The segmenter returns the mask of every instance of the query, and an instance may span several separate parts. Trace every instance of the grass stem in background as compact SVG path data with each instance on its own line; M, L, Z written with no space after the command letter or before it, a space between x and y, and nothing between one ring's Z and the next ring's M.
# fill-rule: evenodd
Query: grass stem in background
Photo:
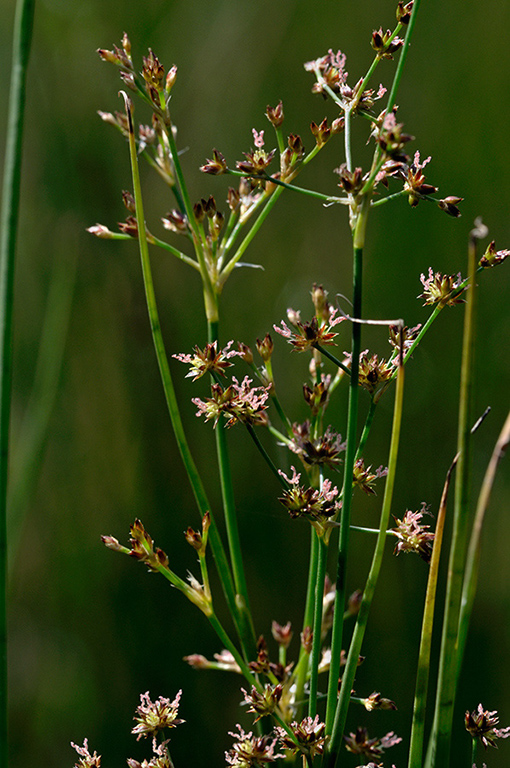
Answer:
M31 46L35 0L18 0L16 7L13 40L12 64L7 122L7 130L0 228L0 765L8 766L8 755L7 708L8 704L7 679L7 624L6 607L7 585L7 494L9 447L9 429L11 402L12 342L12 321L14 276L20 197L23 134L27 68Z

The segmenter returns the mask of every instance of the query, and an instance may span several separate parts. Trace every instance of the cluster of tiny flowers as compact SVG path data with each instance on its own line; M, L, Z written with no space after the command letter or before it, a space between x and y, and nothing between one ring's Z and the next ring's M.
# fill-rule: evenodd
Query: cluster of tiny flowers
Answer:
M371 472L371 466L365 468L363 458L359 458L355 463L353 469L353 485L357 486L368 495L375 495L374 483L378 479L384 477L388 474L388 469L381 466L375 470L375 473Z
M235 740L233 746L225 755L227 765L237 768L263 768L266 764L274 762L277 759L286 757L279 753L274 753L278 739L266 735L262 736L254 736L252 732L245 733L239 724L237 726L238 732L228 732Z
M495 727L499 724L499 717L496 711L492 711L484 710L482 704L479 704L477 709L471 713L468 710L465 714L465 725L466 729L474 739L479 739L486 750L490 746L497 748L496 739L504 739L510 737L510 727L500 728Z
M341 502L335 500L339 492L337 486L333 487L331 481L324 479L320 490L299 485L301 474L297 473L294 467L291 467L293 473L290 478L279 469L279 474L288 482L290 487L284 491L279 500L286 508L292 518L303 517L308 518L320 536L322 536L331 529L330 518L334 517L341 508Z
M258 716L254 719L254 723L263 717L272 714L277 707L282 696L283 689L280 684L274 685L266 684L263 693L259 693L255 686L252 686L251 693L249 693L243 688L241 688L246 703L249 704L248 712L252 712Z
M256 387L251 387L252 380L246 376L240 384L234 376L233 382L228 388L224 389L218 384L213 384L211 389L212 397L204 400L197 398L192 398L192 402L197 406L197 417L204 416L206 421L213 420L215 427L223 413L228 419L226 426L230 427L238 422L253 425L267 426L268 422L266 402L269 396L269 388L260 386Z
M378 758L382 756L385 750L401 742L403 738L396 736L395 732L390 732L380 739L378 738L369 738L367 729L363 727L358 727L355 733L351 732L348 736L344 736L347 750L352 753L362 755L368 758Z
M275 728L275 731L279 736L282 746L292 754L296 754L302 752L307 755L313 760L315 756L323 754L325 744L328 738L325 732L325 723L321 722L317 714L315 718L307 717L300 722L293 721L290 725L294 739L281 727Z
M407 510L402 520L395 517L396 527L391 530L398 540L393 553L397 555L401 552L407 553L412 552L417 553L426 563L430 562L435 534L429 530L431 526L425 525L419 525L423 515L428 513L428 508L424 501L420 511L414 512Z
M359 385L372 395L385 383L390 380L395 371L395 367L391 363L387 363L384 359L379 360L378 356L375 354L369 357L366 351L361 354L359 362Z
M177 717L179 704L182 693L182 691L178 692L172 703L168 698L160 697L154 702L152 702L148 691L140 696L140 704L137 708L134 719L137 723L132 730L132 734L137 736L137 740L151 735L154 739L158 732L168 728L172 728L185 722L185 721Z
M462 285L463 279L459 272L457 276L443 275L440 273L434 273L431 267L429 269L427 279L423 273L419 276L425 291L417 297L425 299L424 305L440 304L442 306L453 306L460 303L464 303L464 299L460 298L465 289Z
M296 330L292 331L282 319L281 323L281 327L274 325L274 330L285 338L298 351L303 352L317 347L317 345L328 345L336 343L333 340L338 334L331 329L345 319L343 316L335 317L338 309L333 309L330 314L327 322L323 320L319 321L315 315L310 322L301 323L299 312L289 309L287 313L289 320Z
M310 466L317 465L326 466L337 471L341 462L340 453L345 451L346 442L342 440L341 434L334 432L330 426L318 437L314 438L311 433L311 428L310 421L308 420L301 424L296 423L292 425L293 440L287 445L291 451L296 454L302 459L304 463Z
M218 343L216 341L207 344L203 350L196 346L194 348L194 354L184 354L182 353L171 355L176 359L191 366L189 371L185 377L193 377L193 382L207 373L225 375L225 370L234 364L228 361L233 357L240 356L240 352L236 350L229 350L234 341L229 341L225 347L218 352Z

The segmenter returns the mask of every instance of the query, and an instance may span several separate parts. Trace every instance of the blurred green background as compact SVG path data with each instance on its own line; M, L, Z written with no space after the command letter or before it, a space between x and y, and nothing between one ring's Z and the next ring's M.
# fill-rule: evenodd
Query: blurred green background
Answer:
M107 768L149 754L129 733L140 692L172 697L183 687L181 714L187 722L173 734L171 749L176 767L221 765L231 741L226 732L246 716L239 709L239 680L225 674L193 671L180 659L191 652L211 654L220 649L203 616L162 580L100 546L100 534L110 533L127 542L129 524L138 515L181 575L196 564L181 532L189 525L198 526L197 515L171 431L149 332L136 244L99 241L84 231L96 221L113 226L125 217L120 192L131 187L127 147L118 133L98 119L95 111L120 109L118 72L100 61L94 50L119 42L124 29L130 34L136 66L150 45L166 67L180 67L172 104L192 199L214 195L223 208L225 179L203 176L196 169L217 146L231 163L252 145L251 127L270 129L263 110L283 98L287 132L300 133L310 149L309 121L337 116L331 105L309 92L313 81L302 62L341 47L353 84L371 62L371 30L393 26L395 0L336 1L160 0L38 0L29 77L19 249L16 282L12 477L24 463L25 436L37 428L30 411L41 331L49 302L65 329L66 299L72 295L67 334L53 337L47 352L58 360L60 342L65 343L48 429L27 469L11 530L19 542L12 554L10 595L11 767L72 765L76 757L68 743L87 737ZM448 273L465 272L467 237L475 216L482 215L498 248L510 247L509 50L510 4L497 0L423 0L399 98L399 115L424 157L434 156L426 176L442 193L463 195L462 219L453 220L425 202L413 210L404 201L372 212L365 263L364 312L378 318L403 317L409 326L425 320L419 275L430 267ZM351 294L350 237L344 211L289 194L285 194L245 257L265 270L236 270L223 296L224 336L252 344L294 307L310 315L309 289L315 280L334 294ZM427 501L436 512L446 470L455 452L462 307L444 311L409 366L400 464L393 512L398 515ZM239 516L257 628L269 638L271 619L299 625L307 565L307 525L289 519L276 500L279 490L242 430L229 432ZM484 536L480 581L458 705L453 765L469 765L469 743L462 726L462 713L478 705L500 710L502 726L510 723L510 643L509 472L503 463L494 491ZM361 696L376 690L398 702L396 714L355 712L349 725L366 724L372 736L394 730L407 740L426 568L418 558L392 558L390 545L355 687ZM508 408L509 361L508 268L480 276L476 411L493 410L476 439L473 486L476 491ZM153 269L168 353L187 351L206 340L197 275L164 253L153 252ZM171 363L194 451L215 506L218 502L212 429L195 419L190 397L205 393L205 385L184 380L185 367ZM295 421L307 417L300 389L306 375L305 361L278 339L273 363L285 403ZM341 141L331 143L300 179L300 184L335 193L333 169L342 162ZM163 236L159 219L173 204L164 185L146 166L142 172L149 228ZM4 133L14 2L2 0L0 134ZM386 464L392 395L381 401L366 458L372 465ZM373 545L354 533L350 588L361 586ZM375 525L381 498L355 497L356 520ZM365 346L387 355L385 331L365 332ZM345 434L343 393L329 411L331 423ZM508 766L508 744L485 758L489 766ZM355 146L355 163L368 159L363 124ZM376 77L389 86L393 65L384 61ZM403 767L405 748L400 745L386 761ZM339 349L348 348L347 330L342 330ZM357 765L356 757L346 755L345 766Z

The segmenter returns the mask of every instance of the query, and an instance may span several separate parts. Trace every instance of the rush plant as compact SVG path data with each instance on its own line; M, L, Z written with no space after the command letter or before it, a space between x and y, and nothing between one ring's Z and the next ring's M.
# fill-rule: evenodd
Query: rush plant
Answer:
M473 743L472 753L451 761L450 748L456 693L476 585L481 530L497 465L510 438L510 419L504 424L476 504L470 495L470 445L480 420L471 410L476 286L510 254L491 243L482 250L478 243L489 234L479 219L469 235L467 276L440 273L432 266L421 277L421 300L430 312L424 325L407 326L402 319L375 319L378 307L362 308L363 265L368 221L381 205L432 204L452 218L460 217L461 196L440 196L424 174L431 159L408 147L413 139L398 119L397 96L420 2L398 2L394 28L372 32L372 59L364 76L349 79L344 53L332 50L305 64L314 93L329 101L334 117L311 123L313 148L306 151L302 137L285 129L283 102L267 109L268 131L253 129L253 145L234 163L215 148L199 170L210 176L228 175L232 180L224 212L212 194L193 202L183 174L170 98L178 98L177 68L166 70L150 49L139 74L126 33L114 50L98 50L102 60L117 66L122 82L123 110L98 113L128 141L133 190L122 193L128 216L116 232L99 223L88 230L99 238L138 241L150 324L166 400L180 454L201 519L199 529L187 528L186 539L199 560L199 575L180 576L139 519L133 521L127 546L109 534L102 541L111 550L126 554L162 576L203 613L219 644L214 661L197 654L186 657L196 669L225 670L243 678L239 697L247 705L241 723L224 723L234 740L225 763L242 768L283 761L325 768L343 765L390 766L384 752L403 740L409 768L440 768L474 764L478 741L487 747L510 735L510 728L499 728L497 714L474 704L464 723ZM235 268L255 266L242 261L257 233L283 194L303 194L332 208L343 206L352 231L353 279L350 309L315 283L310 308L287 309L286 320L268 319L276 334L257 339L254 349L234 336L220 301L227 281ZM231 428L242 430L259 450L266 467L282 486L274 507L309 522L308 586L303 601L299 653L291 659L288 652L293 627L272 622L272 637L279 651L276 659L253 620L233 491L237 481L230 469L228 437ZM393 508L403 407L405 370L439 314L446 308L465 312L457 452L445 474L444 492L438 510L427 506L401 513ZM407 734L372 736L363 725L345 734L349 706L393 710L397 705L377 692L352 693L388 538L395 552L417 554L429 574L424 606L414 705ZM193 350L181 350L173 337L169 354L160 327L148 246L162 248L186 264L200 276L206 329ZM214 429L222 500L221 509L213 508L187 436L173 382L177 368L168 355L188 367L193 402L205 429ZM152 739L152 756L142 763L145 768L172 767L168 732L183 721L177 716L180 697L152 699L143 692L132 734ZM273 345L286 343L304 358L307 378L302 390L310 414L299 423L283 407L277 373L272 366ZM166 182L174 207L161 218L169 240L164 240L147 229L138 167L143 158ZM394 399L388 466L370 467L365 454L381 396ZM349 533L355 527L376 542L364 588L349 596L346 591L346 569L352 558ZM336 193L315 191L297 181L326 145L335 142L339 162ZM439 665L429 686L432 632L440 556L449 560ZM374 531L357 526L357 494L373 494L376 484L382 491L379 526ZM363 348L362 333L365 324L379 326L388 350L383 356ZM373 151L368 167L357 166L352 140L354 128L364 133ZM443 543L443 529L450 483L455 475L453 536ZM344 418L330 423L327 406L342 389L349 390ZM80 768L100 766L100 757L84 743L76 748ZM379 83L379 66L390 59L396 63L388 89ZM135 124L133 97L139 99L150 115L147 123ZM230 610L232 630L225 628L216 610L222 600ZM215 567L224 594L213 593L209 571ZM289 451L284 466L277 462L276 443ZM433 709L432 729L425 731L427 705ZM346 354L335 351L338 338L351 346ZM336 275L332 277L340 296L348 290ZM224 543L216 521L222 515L227 539ZM221 764L222 756L207 755L207 764ZM141 768L139 761L128 759L130 768Z

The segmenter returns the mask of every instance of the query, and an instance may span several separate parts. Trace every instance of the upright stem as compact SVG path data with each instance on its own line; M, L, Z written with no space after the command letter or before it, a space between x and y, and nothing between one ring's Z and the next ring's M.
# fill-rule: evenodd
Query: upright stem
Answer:
M6 613L7 571L7 493L12 355L12 318L14 273L20 193L23 131L27 68L31 44L35 0L18 0L16 7L13 46L3 187L0 244L0 765L8 766L7 706L7 618Z
M337 762L355 675L360 651L366 628L368 617L382 563L393 494L396 471L403 405L404 377L404 367L401 361L397 378L388 470L377 541L355 628L352 637L335 714L331 737L326 749L325 764L328 768L332 768Z
M353 470L356 451L357 437L359 360L361 345L361 324L354 322L352 326L352 353L348 408L347 439L343 487L343 502L340 521L339 548L337 568L335 608L332 637L331 661L328 685L326 720L326 732L331 733L337 700L343 630L343 618L346 593L346 575L347 555L349 536ZM361 318L362 304L362 257L367 215L371 198L367 195L364 199L354 234L353 271L353 315L355 319Z
M449 765L451 734L457 682L458 627L469 527L470 434L474 347L474 334L476 287L475 281L476 269L476 234L472 231L469 246L469 283L464 324L463 347L461 374L457 451L459 455L455 486L454 521L448 571L445 612L442 635L434 720L426 764L430 768L438 768Z
M226 527L230 557L236 593L236 605L242 630L241 642L247 660L253 660L256 656L256 637L249 605L248 590L245 576L235 503L233 487L225 428L220 423L215 430L216 446L224 515ZM218 322L208 322L208 342L219 341L219 331Z
M314 719L317 711L318 671L320 659L320 654L322 642L321 634L323 601L327 556L328 548L323 538L319 538L318 543L318 569L315 584L315 592L312 649L309 706L308 715Z
M221 539L212 515L212 510L188 444L181 418L162 335L153 282L146 234L143 205L133 124L131 102L123 91L129 128L129 145L138 230L138 237L147 306L152 336L166 400L177 445L187 473L197 505L202 516L208 511L211 516L211 526L209 532L209 539L228 606L240 635L242 634L238 625L234 585Z

